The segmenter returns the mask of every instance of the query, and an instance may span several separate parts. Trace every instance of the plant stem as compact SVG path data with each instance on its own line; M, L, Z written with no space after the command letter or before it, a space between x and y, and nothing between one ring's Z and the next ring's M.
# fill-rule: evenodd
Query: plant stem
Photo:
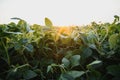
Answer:
M106 29L106 34L101 41L100 44L102 44L104 40L105 40L108 35L108 29Z
M86 71L84 67L80 64L80 67L85 71ZM85 72L87 79L88 80L89 80L89 77L87 73Z

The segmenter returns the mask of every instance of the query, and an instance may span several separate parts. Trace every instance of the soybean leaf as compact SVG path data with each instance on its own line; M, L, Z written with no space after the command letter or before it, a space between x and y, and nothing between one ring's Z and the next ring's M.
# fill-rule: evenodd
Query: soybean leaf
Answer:
M93 49L97 49L95 44L89 44L88 46Z
M23 34L20 32L7 32L7 31L4 33L16 34Z
M22 45L18 43L19 44L15 44L14 48L16 49L14 50L18 50L22 49Z
M113 17L119 21L119 16L116 15Z
M47 68L47 74L52 68L52 66L50 64Z
M59 79L60 80L74 80L74 78L70 75L66 73L62 73Z
M26 29L27 32L34 32L34 30L31 30L30 26L27 24Z
M20 44L24 44L24 46L27 42L28 44L28 39L24 38L20 39L19 42Z
M75 79L83 75L84 74L86 73L83 71L70 71L66 73L70 75Z
M67 58L63 58L62 61L62 63L66 66L64 67L69 67L70 63L70 62Z
M93 32L89 32L89 35L87 37L88 42L90 43L94 43L96 39L96 37L94 33Z
M73 55L70 59L71 64L71 68L72 68L79 65L80 63L80 55Z
M115 48L117 44L117 40L118 36L117 34L114 34L110 36L109 41L110 49L111 49Z
M97 60L96 60L91 63L87 65L87 68L96 67L100 66L102 62L103 61Z
M26 46L25 47L29 52L33 52L33 46L30 44L29 44Z
M16 17L12 17L14 18L10 18L13 19L17 20L21 20L23 19Z
M19 26L22 31L25 32L34 32L34 30L31 30L30 25L28 25L26 21L22 20L20 20L17 25L18 26Z
M28 79L26 80L31 79L37 76L37 75L34 71L30 70L29 70L25 71L25 73L23 75L24 79Z
M94 69L90 69L90 79L88 80L100 80L101 78L101 73L98 71Z
M49 21L51 20L46 17L45 20L45 25L49 27L52 27L53 25L51 21Z
M115 18L113 23L115 24L115 23L119 21L119 16L115 15L114 18Z
M23 32L27 32L26 28L27 26L27 22L23 20L20 20L17 25L21 30Z
M83 59L87 58L92 55L92 50L90 48L86 48L85 50L84 48L83 54L82 52L81 56Z

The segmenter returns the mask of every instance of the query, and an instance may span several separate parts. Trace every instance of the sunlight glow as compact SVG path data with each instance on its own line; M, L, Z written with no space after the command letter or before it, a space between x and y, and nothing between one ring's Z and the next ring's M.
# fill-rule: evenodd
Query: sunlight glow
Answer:
M71 31L71 28L69 27L60 27L58 31L58 34L61 34L70 35Z
M60 26L62 27L57 27L57 32L55 41L59 40L60 37L62 37L66 38L70 36L73 30L72 27Z

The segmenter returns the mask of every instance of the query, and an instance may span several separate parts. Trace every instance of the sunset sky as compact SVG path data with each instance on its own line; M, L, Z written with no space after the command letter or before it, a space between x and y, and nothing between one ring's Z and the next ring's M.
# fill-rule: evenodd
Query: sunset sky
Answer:
M98 21L106 22L110 22L112 21L114 17L112 16L116 15L120 16L120 0L0 0L0 23L7 23L14 20L10 20L10 18L14 17L18 17L23 19L27 21L27 22L31 24L35 23L39 24L44 25L44 18L47 17L52 20L53 24L57 26L57 25L61 26L66 25L64 26L75 25L79 25L88 24L93 21L100 22Z

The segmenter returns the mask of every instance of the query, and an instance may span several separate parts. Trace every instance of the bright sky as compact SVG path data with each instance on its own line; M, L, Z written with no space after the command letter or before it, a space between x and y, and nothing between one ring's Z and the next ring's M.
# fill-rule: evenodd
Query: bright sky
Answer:
M95 21L100 22L98 21L106 22L110 22L113 20L113 16L116 15L120 16L120 0L0 0L0 23L7 23L14 20L10 20L10 18L14 17L18 17L23 19L30 23L31 24L35 23L39 24L44 25L44 18L47 17L52 20L53 24L57 26L57 25L61 26L66 25L66 26L73 25L79 25L88 24L93 21Z

